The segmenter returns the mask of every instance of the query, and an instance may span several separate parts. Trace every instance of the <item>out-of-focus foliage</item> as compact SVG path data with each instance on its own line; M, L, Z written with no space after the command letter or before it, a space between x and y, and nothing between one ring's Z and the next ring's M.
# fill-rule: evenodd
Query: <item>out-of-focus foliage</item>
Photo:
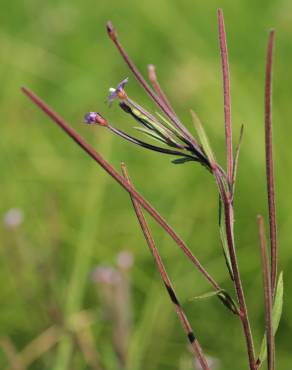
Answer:
M126 163L136 187L153 204L188 243L196 255L225 289L232 291L221 248L218 226L218 198L214 181L204 168L191 162L178 166L171 164L169 157L149 152L120 140L101 128L82 125L83 113L92 110L99 111L117 126L131 130L132 122L114 103L111 109L106 104L107 90L129 75L128 93L151 110L155 108L132 77L105 32L105 22L110 19L118 30L119 36L129 53L144 73L148 63L154 63L162 85L183 121L192 130L189 108L196 110L204 124L217 158L225 165L222 86L218 45L216 10L219 5L224 10L231 67L234 138L238 137L242 122L245 129L239 164L235 203L236 215L236 241L256 346L259 351L264 327L264 312L259 250L256 226L256 213L266 213L263 126L263 96L265 53L269 27L274 27L277 33L276 40L274 78L274 137L280 253L280 268L284 270L284 312L277 335L277 359L280 370L291 367L292 300L291 295L291 204L291 116L292 4L289 0L266 1L191 1L185 0L111 1L15 1L2 3L0 18L0 114L1 120L0 153L1 188L0 303L0 369L10 369L7 355L18 369L99 369L99 361L106 370L116 369L126 361L126 370L191 369L186 341L137 224L128 196L110 178L55 127L18 91L21 84L32 88L62 115L100 152L117 168L122 160ZM210 287L168 237L151 220L150 225L173 282L205 351L224 369L247 369L247 363L240 323L216 300L190 301L191 297L208 292ZM117 266L116 258L122 250L128 250L134 258L133 267ZM127 359L117 337L128 346ZM42 347L32 344L41 334ZM15 354L27 348L21 358ZM69 330L64 334L62 324Z

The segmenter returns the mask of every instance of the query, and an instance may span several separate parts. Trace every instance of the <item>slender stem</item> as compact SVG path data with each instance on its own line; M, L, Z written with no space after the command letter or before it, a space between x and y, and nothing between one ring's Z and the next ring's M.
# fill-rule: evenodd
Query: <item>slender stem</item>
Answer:
M229 193L227 193L223 183L222 176L219 171L215 167L214 174L219 190L223 204L224 208L225 224L226 236L233 276L234 278L234 283L240 309L240 317L243 328L247 349L249 361L249 365L251 370L256 370L255 363L254 346L253 341L246 303L239 269L238 265L235 245L234 240L234 235L233 231L234 219L232 202L232 198L230 197Z
M151 65L148 65L148 73L149 79L154 89L159 97L173 114L173 115L177 115L176 114L169 101L166 95L162 89L158 81L156 73L155 67L153 64L149 64Z
M178 317L190 343L194 352L198 359L201 365L202 369L206 370L210 370L208 365L207 360L197 338L196 337L189 321L177 297L176 293L162 261L149 228L146 221L139 203L132 195L130 195L135 212L140 225L149 248L152 254L168 293L171 300L175 307ZM134 188L129 176L126 166L122 162L121 166L123 175L129 184Z
M267 351L268 357L268 370L275 370L275 348L273 331L272 326L272 307L273 303L271 283L271 278L269 264L266 240L264 226L264 221L262 215L257 216L258 224L261 254L263 279L264 293L265 313L266 331Z
M234 240L234 235L233 226L234 228L233 201L233 159L232 136L231 109L230 82L227 44L226 37L223 13L220 8L218 11L218 21L219 39L223 80L224 102L225 132L227 155L227 172L228 186L231 192L226 190L222 182L221 176L215 172L215 175L224 207L225 221L225 225L227 241L234 280L234 283L241 312L241 320L246 342L249 361L249 365L251 370L255 369L255 360L253 340L249 321L247 308L242 284L238 265L235 245Z
M41 110L51 118L53 122L57 125L70 137L94 160L112 177L127 191L138 201L141 205L161 226L172 238L183 252L189 258L199 271L203 274L210 284L215 290L221 290L220 286L214 279L205 269L180 237L157 211L152 207L150 203L143 198L102 156L98 153L72 128L69 125L63 118L56 113L43 101L31 91L24 87L21 88L22 92L31 99L34 104L38 106Z
M230 85L229 68L228 58L228 54L224 21L223 13L220 8L218 11L218 20L219 38L221 58L222 70L223 80L224 102L225 129L226 144L227 154L227 174L230 186L232 184L233 170L233 160L232 137L231 109Z
M272 76L273 54L274 41L275 37L275 32L271 31L269 35L268 45L267 49L266 68L265 93L265 140L266 162L267 191L268 195L269 221L270 237L271 259L271 281L273 296L275 293L277 270L277 237L276 214L275 200L274 183L273 155L272 134Z
M141 85L150 97L165 114L184 135L185 137L200 154L204 156L204 154L201 149L198 143L188 130L186 128L172 112L159 96L155 94L141 74L124 49L119 41L115 30L111 22L107 22L107 31L109 36L114 43L124 60L134 75L137 80Z

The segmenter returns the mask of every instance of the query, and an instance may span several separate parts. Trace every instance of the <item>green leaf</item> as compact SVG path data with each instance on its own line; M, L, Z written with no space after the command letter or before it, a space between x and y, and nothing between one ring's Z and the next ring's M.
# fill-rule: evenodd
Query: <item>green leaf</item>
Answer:
M133 107L132 112L134 115L134 116L143 121L146 126L147 126L149 130L153 129L154 130L159 134L164 137L167 137L168 139L172 139L171 138L169 134L166 129L167 128L164 128L162 124L153 120L152 120L140 112L138 109L134 108Z
M134 129L135 129L142 132L147 135L151 137L151 138L159 141L160 142L164 142L162 143L167 144L166 140L161 136L157 133L153 131L149 130L145 128L139 127L134 127Z
M214 166L216 163L215 158L208 139L207 135L201 122L196 114L191 110L192 119L198 135L202 146L204 151L206 154L211 165L213 164Z
M242 142L244 126L242 124L241 126L240 133L238 143L236 148L236 152L234 160L233 169L232 179L233 195L234 193L235 183L236 179L238 164L240 150Z
M216 290L218 291L213 291L205 293L201 295L192 297L191 299L190 297L191 302L193 300L199 300L209 298L215 296L217 296L222 293L223 290Z
M163 122L167 127L170 130L177 136L181 139L183 140L184 139L183 136L180 131L167 120L164 116L157 112L156 113L157 115Z
M239 311L238 307L234 300L233 299L225 290L221 289L222 290L212 291L192 298L189 300L198 300L210 298L216 296L217 296L224 305L235 314L238 315Z
M219 195L219 227L221 243L225 260L231 279L234 280L233 273L230 256L228 246L226 232L224 225L224 223L222 223L222 216L224 212L222 206L222 202Z
M280 272L276 288L275 296L272 313L272 318L273 334L275 335L277 331L281 317L282 313L283 301L283 272ZM266 358L267 356L267 351L266 334L265 334L263 339L262 341L261 348L259 356L259 360L261 364Z
M169 130L169 129L165 127L159 122L155 122L149 119L147 119L147 123L150 125L151 125L152 130L156 132L157 134L161 136L166 140L168 145L174 146L177 147L178 145L178 144L174 139L172 135L174 134Z

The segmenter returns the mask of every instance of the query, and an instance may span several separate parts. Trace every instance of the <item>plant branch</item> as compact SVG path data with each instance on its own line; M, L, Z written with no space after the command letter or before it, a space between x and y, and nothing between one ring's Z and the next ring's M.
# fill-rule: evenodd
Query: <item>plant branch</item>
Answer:
M266 66L265 95L265 141L266 163L267 190L268 196L269 220L270 237L271 259L271 283L273 295L274 297L277 274L277 237L276 214L275 200L274 183L273 155L272 134L272 76L273 54L275 32L271 31L269 35L268 45L267 49Z
M158 269L167 291L171 300L175 307L178 317L190 343L194 352L197 357L202 369L206 370L210 370L206 357L198 341L183 309L178 299L175 291L170 280L156 246L150 230L148 226L139 203L132 195L130 195L135 212L140 225L149 248L153 256ZM121 166L123 174L127 182L134 188L129 176L126 166L122 162Z
M195 139L183 124L179 120L175 114L169 108L159 96L155 94L141 74L126 52L117 38L117 34L111 22L107 22L107 31L110 38L113 42L117 48L126 63L134 75L137 80L141 85L150 97L165 114L173 123L180 131L194 148L203 156L205 156L201 149L198 143Z
M138 201L141 205L161 226L171 237L183 252L192 262L196 267L204 276L215 290L221 290L220 286L214 279L205 269L180 237L157 211L152 207L150 203L143 198L102 156L98 153L72 128L69 125L65 120L51 109L48 105L32 92L28 88L22 87L22 92L37 106L47 115L51 118L52 121L56 124L70 137L94 160L113 178L127 191Z
M272 309L273 303L271 283L271 278L268 257L266 240L264 226L264 221L262 216L258 215L257 219L258 221L258 225L260 244L262 267L263 280L264 294L265 312L266 332L267 350L268 356L268 370L275 370L275 348L273 331L272 322Z
M228 54L226 36L225 30L223 13L220 8L218 11L218 20L219 38L221 59L223 80L224 102L225 129L226 144L227 156L227 175L229 183L229 186L232 186L233 170L233 159L232 136L231 109L230 84Z

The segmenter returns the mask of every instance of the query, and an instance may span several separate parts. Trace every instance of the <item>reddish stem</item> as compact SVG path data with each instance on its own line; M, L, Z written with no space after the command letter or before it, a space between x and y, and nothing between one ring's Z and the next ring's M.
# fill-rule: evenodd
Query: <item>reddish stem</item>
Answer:
M225 131L226 142L227 156L227 175L230 187L232 185L233 169L233 159L232 136L231 109L230 84L228 54L226 36L225 30L223 13L220 8L218 11L218 19L219 39L221 59L223 80L224 102Z
M272 76L273 54L274 41L275 37L275 32L271 31L269 35L268 47L267 48L266 69L265 92L265 141L266 163L267 190L268 196L269 220L270 237L271 259L271 281L273 296L275 293L277 270L277 237L276 214L275 200L274 183L273 155L272 134Z
M255 370L256 369L253 340L248 314L240 273L237 260L236 249L234 241L234 233L233 229L234 221L232 199L229 194L226 190L223 183L224 181L220 172L215 167L214 171L214 175L217 183L224 208L225 226L227 242L234 281L235 288L237 295L240 311L240 318L243 328L246 343L250 369Z
M178 316L182 326L185 332L197 358L201 365L202 369L206 370L210 370L206 358L197 338L195 337L194 332L180 303L177 296L170 279L167 273L154 241L150 230L148 226L139 203L132 195L130 195L134 209L142 230L147 243L150 250L152 254L168 293L170 298L174 305ZM122 162L122 166L121 164L123 174L128 183L133 187L126 166Z

